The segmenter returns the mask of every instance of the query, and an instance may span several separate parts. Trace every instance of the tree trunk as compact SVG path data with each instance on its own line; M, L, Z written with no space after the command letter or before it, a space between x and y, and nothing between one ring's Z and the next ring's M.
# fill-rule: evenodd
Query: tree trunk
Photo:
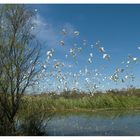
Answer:
M15 123L14 118L11 118L11 120L9 120L10 125L9 123L10 128L9 126L10 129L9 132L10 130L9 134L14 136L16 134Z

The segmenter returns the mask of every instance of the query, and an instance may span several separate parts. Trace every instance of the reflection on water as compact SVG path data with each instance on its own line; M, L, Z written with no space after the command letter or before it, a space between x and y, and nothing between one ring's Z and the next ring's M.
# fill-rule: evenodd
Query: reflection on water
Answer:
M48 135L57 136L84 136L82 135L89 136L123 136L140 135L140 111L127 111L123 112L113 111L115 112L109 111L103 111L101 112L94 112L68 113L56 113L52 119L48 122L47 127L47 131Z

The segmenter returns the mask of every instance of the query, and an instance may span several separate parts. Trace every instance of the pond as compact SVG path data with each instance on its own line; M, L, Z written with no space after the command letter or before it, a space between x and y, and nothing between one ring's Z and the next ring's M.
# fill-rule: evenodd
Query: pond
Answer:
M56 113L48 123L47 126L47 134L50 136L139 136L140 134L140 111L136 110L132 110L134 111L107 111L87 112L75 112L71 113L67 112L60 113Z

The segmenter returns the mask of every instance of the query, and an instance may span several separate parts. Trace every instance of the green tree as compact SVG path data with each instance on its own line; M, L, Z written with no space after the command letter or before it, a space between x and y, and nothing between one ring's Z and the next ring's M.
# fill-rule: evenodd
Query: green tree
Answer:
M34 84L35 77L38 71L38 67L37 65L38 63L40 46L35 36L34 34L33 36L32 30L35 26L32 19L35 17L35 12L28 8L24 5L3 5L0 10L0 106L2 117L8 121L12 134L14 134L15 128L14 126L15 116L19 108L21 103L21 99L25 92L27 88L33 84ZM7 131L9 130L5 130L5 132Z

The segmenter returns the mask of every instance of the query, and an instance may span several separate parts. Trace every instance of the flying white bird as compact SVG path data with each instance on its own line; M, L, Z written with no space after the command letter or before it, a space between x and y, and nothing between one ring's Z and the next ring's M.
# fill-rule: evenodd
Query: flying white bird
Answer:
M54 49L49 50L51 51L47 51L46 55L48 56L48 60L49 59L53 56L54 50Z
M101 52L105 52L104 47L100 47L99 50Z
M64 41L61 40L60 43L61 46L64 46L65 45Z
M130 77L127 75L126 74L125 79L128 79Z
M93 55L94 54L90 53L90 57L93 57Z
M133 57L133 61L136 62L138 59L135 57Z
M78 31L74 31L74 34L77 36L81 35L80 34L80 32Z
M42 66L45 70L47 66L45 65Z
M103 54L103 59L109 60L110 59L110 55L108 54Z
M88 60L89 63L92 63L92 59L90 57Z
M51 51L47 51L47 56L52 57L52 52Z
M62 29L63 36L64 35L66 35L67 34L66 29Z

